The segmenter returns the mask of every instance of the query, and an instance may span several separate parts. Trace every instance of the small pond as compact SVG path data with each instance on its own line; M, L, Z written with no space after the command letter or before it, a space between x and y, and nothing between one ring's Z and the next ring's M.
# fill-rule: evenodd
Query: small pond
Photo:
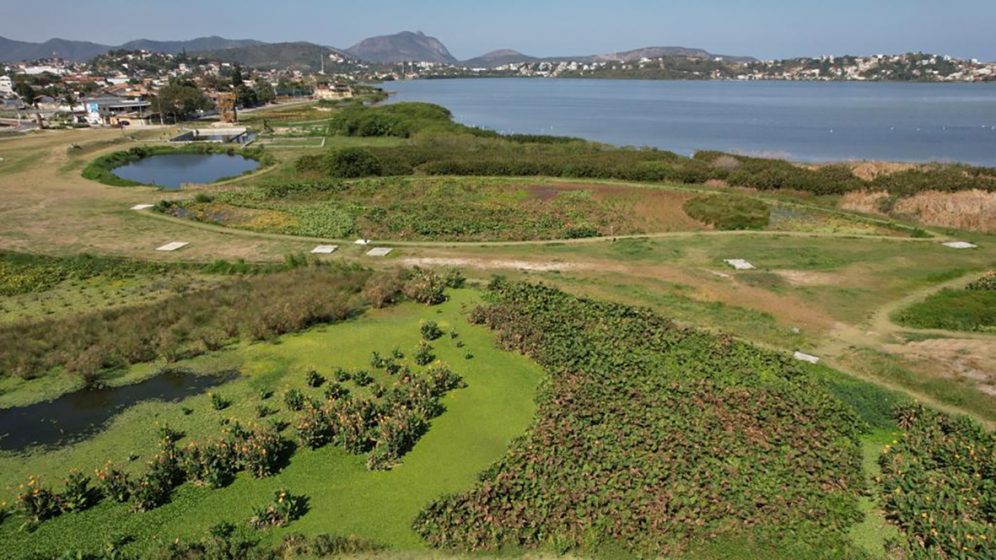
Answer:
M0 410L0 451L20 451L33 446L57 447L78 441L98 433L110 419L132 406L144 401L157 400L169 402L177 402L231 380L236 376L235 371L214 375L200 375L184 370L166 370L152 378L139 383L117 387L86 389L65 395L55 400L27 406Z
M145 184L154 185L170 189L178 189L185 183L208 184L223 178L237 177L248 171L253 171L258 168L259 162L242 156L219 153L210 154L194 153L181 153L177 154L164 154L150 156L114 169L114 174L121 178Z

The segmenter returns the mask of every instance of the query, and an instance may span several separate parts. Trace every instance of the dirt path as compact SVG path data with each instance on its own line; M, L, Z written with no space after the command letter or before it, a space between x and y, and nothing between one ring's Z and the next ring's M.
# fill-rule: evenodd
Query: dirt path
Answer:
M336 240L250 232L129 210L134 204L153 203L162 198L190 195L140 187L132 188L111 187L85 180L79 175L82 164L103 153L123 149L134 144L115 130L42 132L0 144L0 249L52 254L100 253L146 259L198 262L241 258L251 261L276 261L293 252L309 251L317 244L333 243L342 246L335 259L359 260L368 265L393 265L458 266L486 271L523 270L542 272L586 271L590 274L653 279L698 287L701 298L765 311L793 326L808 318L819 336L814 353L824 358L828 364L854 376L908 395L947 412L965 412L911 389L854 370L845 361L853 346L894 353L896 343L903 343L901 333L965 340L984 345L996 344L996 337L979 334L902 328L892 323L889 316L896 310L946 287L961 287L971 279L962 278L906 294L875 309L865 324L846 324L833 321L824 309L805 300L804 292L780 294L732 281L732 275L700 270L701 264L627 262L585 253L584 247L624 239L653 239L674 241L676 246L685 240L740 237L747 239L791 238L796 239L824 239L881 240L902 244L939 243L943 238L923 239L876 235L858 235L827 232L736 232L695 231L557 241L489 242L388 242L382 244L405 249L398 257L377 262L362 256L365 248L352 245L352 240ZM155 247L175 239L190 242L190 247L174 254L155 252ZM474 248L524 248L521 254L511 251L488 258L474 253ZM553 259L545 254L544 246L578 247L577 253L558 251ZM730 285L707 285L702 278L715 274ZM84 144L83 153L67 152L69 144ZM814 283L812 274L794 280ZM928 354L930 347L919 347L916 351Z

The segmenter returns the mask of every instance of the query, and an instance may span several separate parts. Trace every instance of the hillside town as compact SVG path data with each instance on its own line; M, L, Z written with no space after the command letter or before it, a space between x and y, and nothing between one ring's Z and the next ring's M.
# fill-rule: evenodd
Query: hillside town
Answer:
M5 65L0 76L0 126L31 127L141 126L190 119L221 117L223 122L235 122L239 110L298 99L314 99L330 102L351 98L356 84L430 78L496 77L733 80L981 82L996 80L996 64L921 53L888 55L805 58L765 61L717 56L673 56L612 59L604 56L562 60L534 60L485 66L429 61L365 63L334 51L321 55L316 71L314 63L257 68L198 55L160 53L147 50L114 50L82 63L56 58Z
M143 51L114 51L82 63L55 58L4 66L0 75L0 125L25 128L58 127L140 126L169 123L181 120L219 118L224 122L235 122L238 112L278 102L305 100L333 101L352 98L355 81L352 75L296 70L258 70L231 63L197 57Z
M723 57L695 57L691 56L645 57L629 60L601 60L583 59L512 62L491 67L472 67L435 64L422 70L420 77L461 76L494 76L599 78L690 79L715 80L848 81L916 81L939 82L979 82L996 80L996 62L987 63L974 59L966 60L920 53L911 53L902 55L846 56L830 56L781 60L757 61L728 60Z

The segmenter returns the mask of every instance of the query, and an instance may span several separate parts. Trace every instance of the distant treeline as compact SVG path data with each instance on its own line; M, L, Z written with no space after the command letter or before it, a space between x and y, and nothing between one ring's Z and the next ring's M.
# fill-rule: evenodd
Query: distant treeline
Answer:
M856 190L886 191L896 196L905 196L928 190L952 192L973 189L996 191L996 170L951 164L931 164L895 173L882 175L870 181L858 178L846 164L803 166L786 161L703 151L688 159L672 152L650 149L616 148L572 138L535 135L504 135L454 123L450 112L444 108L424 103L400 103L381 107L352 107L336 115L329 126L329 133L349 136L372 137L386 136L413 139L404 146L350 149L349 158L363 161L363 172L358 174L355 167L349 166L349 174L342 174L332 162L343 155L337 151L303 157L298 164L299 171L343 178L361 176L436 175L489 176L539 176L696 184L717 181L733 186L767 190L794 190L820 195L836 195Z

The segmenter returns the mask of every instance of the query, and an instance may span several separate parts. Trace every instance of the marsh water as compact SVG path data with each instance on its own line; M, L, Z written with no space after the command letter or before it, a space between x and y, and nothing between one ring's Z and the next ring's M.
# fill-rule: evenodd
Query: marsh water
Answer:
M527 133L572 136L622 146L651 146L688 155L700 150L715 150L804 161L826 161L859 159L905 161L954 161L996 167L996 83L981 84L961 83L778 82L510 79L419 80L387 83L384 88L397 94L390 101L426 101L448 107L460 123L511 133Z
M145 184L155 185L171 189L178 189L185 183L211 183L223 178L235 177L254 170L259 166L259 162L242 156L217 153L211 154L184 154L164 154L150 156L114 169L114 174L122 178Z
M171 370L139 383L117 387L86 389L65 395L55 400L27 406L0 410L0 451L20 451L32 446L57 447L81 440L100 431L108 421L128 408L144 401L157 400L169 402L178 402L190 396L202 393L233 378L235 374L201 375L181 370Z

